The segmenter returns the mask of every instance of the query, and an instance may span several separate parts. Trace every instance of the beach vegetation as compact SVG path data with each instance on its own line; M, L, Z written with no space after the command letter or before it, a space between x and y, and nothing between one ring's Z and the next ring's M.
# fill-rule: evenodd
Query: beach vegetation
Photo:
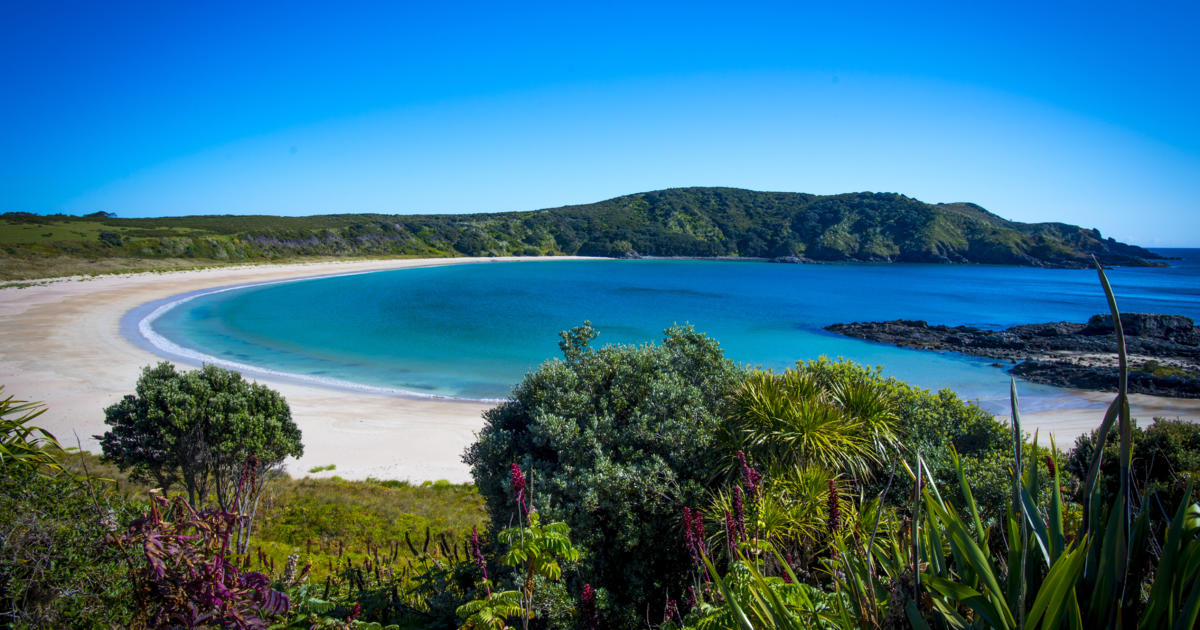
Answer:
M0 628L57 628L128 627L134 611L134 588L125 578L125 556L105 542L140 512L141 502L123 497L102 481L62 471L70 468L69 457L58 448L42 442L38 457L8 458L0 463Z
M849 380L819 380L814 370L790 369L780 374L756 370L748 374L734 397L732 419L728 426L735 450L743 450L762 466L770 477L781 478L813 466L863 479L869 477L888 454L897 448L896 415L890 395L880 382L864 378Z
M706 500L709 484L722 473L725 463L715 451L719 432L742 371L724 356L716 341L687 327L669 327L660 345L591 347L596 332L587 324L562 333L562 358L548 362L516 386L511 399L486 413L484 427L464 458L486 503L494 532L510 525L513 494L505 468L514 461L527 471L544 520L565 522L582 557L575 570L579 580L607 588L610 611L632 624L649 602L661 600L661 593L682 588L687 560L678 545L677 517L684 505L700 505Z
M266 629L271 621L286 614L290 607L290 597L271 587L271 578L260 572L242 570L234 540L239 533L240 514L217 510L197 511L179 495L169 500L155 492L147 512L131 522L123 535L112 538L112 544L128 558L129 581L133 586L134 626L154 628L189 628L206 627ZM243 477L237 492L244 490L253 482L253 474Z
M152 479L165 491L178 481L185 487L190 505L203 507L211 490L221 511L248 515L239 521L238 550L244 552L263 484L282 464L285 457L302 455L301 432L292 420L289 407L278 391L244 380L239 373L210 365L194 371L178 371L166 361L144 368L136 386L136 393L105 409L105 423L112 428L99 438L105 458L142 479ZM253 481L247 488L240 485L248 477Z
M516 617L523 630L528 630L531 621L537 616L538 610L535 606L539 598L534 595L544 593L546 584L560 582L562 575L560 562L573 562L580 559L580 553L571 543L569 526L561 522L542 524L540 515L534 506L532 491L520 466L514 463L509 470L513 499L513 515L517 520L517 525L503 529L496 535L499 542L508 548L499 558L499 563L512 569L516 588L508 591L492 591L493 582L488 577L487 565L477 531L472 532L471 545L472 557L481 573L480 588L487 596L465 603L457 609L457 615L464 619L463 629L506 628L508 619ZM544 588L538 590L539 581Z
M130 464L65 452L30 423L40 407L9 398L0 409L8 431L0 464L0 622L17 627L159 627L200 626L300 628L739 628L1193 628L1200 620L1200 508L1193 475L1200 465L1200 429L1188 423L1161 419L1140 429L1130 415L1127 382L1130 373L1116 301L1101 269L1117 340L1120 389L1095 429L1064 456L1051 438L1023 433L1016 381L1010 383L1011 422L1005 425L950 393L918 389L851 362L820 359L777 373L742 368L725 359L718 343L686 326L671 327L660 345L593 347L596 333L588 324L560 333L562 356L526 376L509 400L488 412L477 442L464 455L477 484L301 478L266 475L255 454L245 454L228 509L192 506L186 484L150 489L160 476ZM176 383L140 389L135 400L185 402L200 386ZM236 543L245 519L260 523L246 547ZM226 404L187 404L177 417ZM240 499L257 491L258 511Z
M55 437L46 430L30 423L44 412L46 408L39 403L19 400L11 395L0 399L0 467L8 468L19 467L35 470L46 468L56 470L60 468L53 452L62 450ZM4 387L0 384L0 396L3 396Z
M1128 468L1134 495L1139 499L1153 495L1157 503L1152 503L1151 520L1161 527L1166 525L1172 516L1166 509L1183 501L1187 485L1200 479L1200 425L1177 419L1156 418L1153 422L1143 427L1132 421L1129 432L1130 453ZM1115 500L1120 491L1120 436L1110 433L1106 438L1098 480L1101 501L1107 504ZM1078 437L1072 450L1066 455L1064 466L1075 478L1084 479L1095 453L1097 441L1096 430ZM1082 487L1071 487L1071 492L1081 501Z
M243 464L250 455L258 458L261 471L270 471L278 467L286 455L299 456L303 451L299 430L291 419L289 407L278 393L264 386L245 381L240 374L211 365L195 371L177 371L170 362L144 367L134 392L105 410L105 423L112 428L99 438L106 459L132 472L134 478L152 479L165 491L178 482L184 484L190 504L202 506L213 489L222 508L229 508Z

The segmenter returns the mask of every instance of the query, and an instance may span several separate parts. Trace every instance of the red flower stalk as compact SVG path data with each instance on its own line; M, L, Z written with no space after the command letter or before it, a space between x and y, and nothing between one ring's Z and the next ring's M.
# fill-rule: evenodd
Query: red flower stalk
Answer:
M517 463L512 463L510 473L510 478L516 502L522 516L528 511L526 506L525 493L527 486L526 480L520 467Z
M258 458L251 454L245 461L239 480L237 488L237 492L239 496L245 496L253 487L256 481L257 472L259 464Z
M358 617L361 613L361 603L356 603L352 611L347 619L347 623L353 626L353 623Z
M748 464L747 459L743 451L739 450L736 455L741 466L742 480L746 500L750 505L752 514L756 510L761 490L761 481L762 477L760 473Z
M745 525L745 511L743 501L742 491L740 487L735 487L732 499L733 514L735 522L739 535L739 539L745 538L746 534Z
M736 552L737 546L741 541L741 536L733 517L729 511L725 509L725 525L727 541L731 555Z
M674 600L668 599L666 601L664 615L664 623L669 621L676 620L683 621L679 613L677 602Z
M473 526L471 540L474 556L474 562L479 567L482 572L484 580L488 579L485 560L481 551L481 544L478 536L477 527Z
M689 586L687 593L688 596L687 603L688 608L690 609L694 608L697 604L697 598L696 591L694 586Z
M692 534L692 525L693 519L692 510L686 506L683 508L682 521L682 530L686 546L691 550Z
M589 584L585 584L582 592L581 599L580 613L583 626L586 630L596 630L598 622L598 614L596 608L596 595L595 591Z
M703 557L706 551L705 544L706 533L704 528L703 517L699 511L692 511L689 507L684 507L683 514L683 534L686 547L695 564L699 567L703 565Z
M838 490L833 479L829 479L828 507L828 526L831 532L836 532L840 530L840 510Z
M1047 467L1051 476L1056 473L1056 464L1054 460L1051 456L1048 455L1044 457Z

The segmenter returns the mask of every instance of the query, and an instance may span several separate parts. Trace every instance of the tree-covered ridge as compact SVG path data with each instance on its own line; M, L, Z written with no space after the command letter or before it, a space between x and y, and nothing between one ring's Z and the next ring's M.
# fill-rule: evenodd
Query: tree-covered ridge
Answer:
M1160 257L1145 249L1102 238L1098 231L1060 223L1027 224L1007 221L972 203L930 204L896 193L852 193L824 196L795 193L762 192L725 188L683 188L635 194L594 204L540 211L545 215L555 215L558 222L590 235L577 253L607 255L630 253L659 256L803 257L818 261L968 262L978 263L1085 266L1088 254L1095 254L1108 264L1141 264Z
M971 203L929 204L897 193L849 193L829 196L723 188L680 188L633 194L591 204L522 212L434 215L347 214L294 217L221 215L126 220L101 213L80 217L11 213L0 215L0 251L9 262L54 257L252 261L314 256L465 256L544 255L796 258L824 261L957 262L1080 267L1094 254L1105 264L1144 265L1160 256L1141 248L1102 238L1098 231L1060 223L1027 224L1007 221Z

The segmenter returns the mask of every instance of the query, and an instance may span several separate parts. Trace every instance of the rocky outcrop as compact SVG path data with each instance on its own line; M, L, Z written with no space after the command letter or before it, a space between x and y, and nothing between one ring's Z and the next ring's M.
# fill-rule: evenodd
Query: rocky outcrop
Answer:
M1087 323L1059 322L1019 325L1003 330L988 330L967 326L930 325L921 320L902 320L837 324L826 327L829 331L867 340L926 350L948 351L1003 360L1013 365L1010 372L1030 381L1065 387L1108 391L1117 389L1117 348L1111 315L1095 315ZM1129 387L1132 392L1175 397L1200 398L1200 330L1190 318L1175 315L1127 313L1121 315L1130 367Z

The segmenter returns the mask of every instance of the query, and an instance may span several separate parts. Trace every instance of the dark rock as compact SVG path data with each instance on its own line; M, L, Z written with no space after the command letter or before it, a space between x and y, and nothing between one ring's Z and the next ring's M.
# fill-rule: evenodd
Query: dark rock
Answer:
M1010 372L1030 381L1065 387L1104 390L1115 389L1118 376L1115 359L1117 348L1110 316L1096 315L1086 323L1056 322L1013 326L1000 332L965 326L930 325L923 320L900 320L830 325L826 329L837 333L878 342L929 350L950 351L1008 361L1015 365ZM1183 366L1182 373L1158 375L1149 371L1131 372L1128 382L1131 392L1180 397L1200 397L1200 330L1190 318L1170 315L1128 313L1121 316L1128 354L1167 360ZM1095 366L1094 355L1114 357L1110 365ZM1079 360L1089 354L1087 362Z
M1124 334L1128 337L1144 337L1169 340L1187 345L1197 345L1200 339L1192 319L1185 316L1156 314L1132 313L1122 313L1121 322ZM1087 335L1111 335L1114 330L1111 313L1092 316L1081 333Z

